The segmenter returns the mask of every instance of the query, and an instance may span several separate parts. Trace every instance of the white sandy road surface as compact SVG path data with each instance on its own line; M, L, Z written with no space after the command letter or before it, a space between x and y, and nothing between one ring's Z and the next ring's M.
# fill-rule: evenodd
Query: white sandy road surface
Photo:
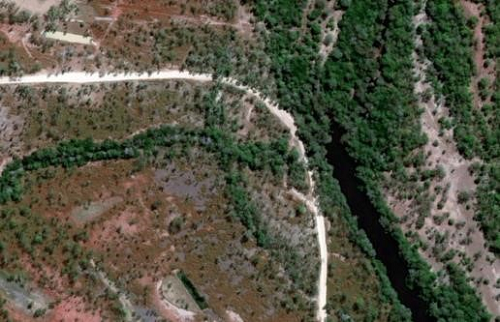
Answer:
M60 74L52 74L42 73L15 78L5 77L0 77L0 85L31 84L64 83L72 83L77 84L92 83L136 81L172 80L176 79L189 80L204 82L208 82L213 80L212 75L199 73L195 74L185 71L169 69L151 73L125 73L105 74L78 72L68 72ZM322 322L326 321L326 311L323 307L326 305L327 293L327 261L328 257L326 237L324 217L320 213L317 200L314 195L314 183L312 173L308 172L308 177L310 184L310 190L307 196L297 191L292 191L293 194L304 202L315 217L316 228L317 232L321 260L320 271L320 277L318 283L318 296L317 321ZM307 163L305 152L304 144L296 135L297 129L293 116L256 90L241 84L237 80L230 78L224 78L220 81L226 85L235 87L255 97L264 102L269 111L279 119L290 131L292 144L298 149L302 160Z
M92 38L77 34L69 33L58 31L54 31L56 32L45 32L44 31L43 36L49 39L57 40L71 43L75 43L87 45L94 45Z
M57 74L51 74L43 73L28 75L20 77L0 77L0 85L25 84L67 83L81 84L88 83L121 82L124 81L136 81L178 79L190 80L206 82L212 80L212 76L209 74L192 74L186 71L174 70L164 70L159 72L147 73L122 73L106 74L102 75L98 73L74 72L69 72Z

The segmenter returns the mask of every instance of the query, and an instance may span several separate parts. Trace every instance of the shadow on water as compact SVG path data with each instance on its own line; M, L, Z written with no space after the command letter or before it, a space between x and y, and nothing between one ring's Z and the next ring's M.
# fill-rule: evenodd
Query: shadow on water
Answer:
M343 133L339 130L339 127L334 124L333 128L337 129L332 134L332 142L327 146L328 152L327 156L329 161L334 167L334 175L339 182L342 192L346 198L347 202L352 214L357 216L358 226L365 231L376 252L376 258L382 262L386 268L388 277L400 300L412 313L412 317L415 322L423 322L436 321L428 315L428 304L418 297L418 291L410 289L405 282L409 274L407 263L399 253L397 242L390 234L385 231L379 221L380 215L371 202L368 196L361 188L363 185L362 181L356 177L356 166L355 162L348 154L341 142L341 137Z

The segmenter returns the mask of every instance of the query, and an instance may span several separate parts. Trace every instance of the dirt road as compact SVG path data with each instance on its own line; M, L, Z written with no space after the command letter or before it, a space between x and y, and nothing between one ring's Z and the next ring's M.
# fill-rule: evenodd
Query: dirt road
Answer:
M125 73L105 74L78 72L69 72L57 74L42 73L15 78L5 77L0 78L0 85L31 84L68 83L77 84L133 81L176 80L174 79L207 82L214 80L211 74L195 73L190 73L185 71L169 69L150 73ZM315 220L321 259L320 272L320 277L318 282L317 315L317 321L322 322L326 321L326 312L323 307L326 305L327 293L327 264L328 256L324 217L320 213L317 200L314 191L314 179L310 171L308 177L310 184L310 190L307 196L296 192L306 204L310 212L315 216ZM291 144L296 147L299 151L301 159L307 164L307 159L303 142L298 137L296 133L297 129L293 116L285 110L280 109L278 105L253 88L240 84L237 80L230 78L224 78L220 81L227 86L231 86L243 91L247 94L255 97L263 102L270 112L282 122L289 129L291 136Z

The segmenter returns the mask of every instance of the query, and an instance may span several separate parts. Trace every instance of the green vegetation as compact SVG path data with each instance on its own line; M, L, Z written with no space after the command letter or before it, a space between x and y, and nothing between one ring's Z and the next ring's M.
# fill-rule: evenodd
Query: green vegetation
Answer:
M331 102L335 117L347 131L347 142L351 153L362 167L360 171L365 179L380 178L382 172L397 167L408 153L425 142L425 136L421 133L418 119L419 113L413 94L413 85L411 53L413 49L413 37L411 21L413 10L411 3L406 2L391 6L384 14L384 5L373 3L368 7L362 3L353 4L345 14L341 27L343 36L339 37L336 53L325 63L324 89L332 92ZM361 22L353 26L349 24L357 17L361 16L363 11L368 12ZM375 54L375 50L383 50L382 58L378 59ZM374 47L380 40L383 36L383 44L378 48ZM387 21L387 26L384 31L381 21ZM361 23L371 26L365 30ZM355 95L351 98L349 93L352 89ZM356 28L363 28L364 32L360 33ZM356 39L354 47L352 39ZM368 81L361 81L364 77Z
M14 102L11 112L22 117L24 122L21 138L25 142L27 150L43 147L50 142L57 142L73 138L80 139L91 137L96 140L103 140L107 138L121 139L139 130L161 124L167 124L175 122L181 125L193 125L204 120L199 114L205 89L204 85L194 86L190 83L179 81L144 84L123 83L104 85L93 84L74 87L66 85L47 88L35 88L27 86L19 86L13 90L6 89L2 99L5 105Z
M419 127L419 111L414 97L411 53L414 49L412 19L416 11L412 1L340 1L339 6L346 11L340 24L341 32L336 47L323 66L319 63L320 25L324 7L319 0L307 17L305 28L302 23L307 1L253 0L255 14L260 23L255 27L265 41L268 60L259 44L246 45L232 29L217 30L179 25L153 24L152 30L130 28L121 20L110 33L110 38L123 42L123 47L109 49L109 61L137 62L138 68L181 62L192 70L212 71L218 75L244 74L245 82L264 88L260 75L271 73L277 92L275 99L294 114L301 138L306 145L311 167L315 170L321 207L334 226L349 226L349 238L365 252L380 280L380 300L389 306L388 321L410 321L409 312L399 301L365 234L358 229L327 163L325 145L330 141L331 123L333 119L346 131L344 141L351 155L359 163L358 172L372 201L381 214L384 225L397 241L412 274L408 283L429 303L431 315L442 321L487 321L489 317L459 268L451 263L445 270L450 282L444 285L397 227L381 191L383 172L400 173L419 157L410 157L411 151L427 142ZM281 178L286 174L296 188L303 188L305 168L298 160L296 151L289 149L286 137L268 142L236 142L232 135L226 112L217 102L215 90L204 104L205 129L189 130L166 126L150 130L123 141L69 140L50 148L42 149L21 160L16 160L7 167L0 178L0 203L19 200L23 192L23 176L25 172L55 166L70 168L96 161L134 158L154 155L159 147L170 149L177 144L184 148L202 147L216 156L220 166L226 173L225 182L231 217L239 220L247 230L246 238L252 240L275 256L284 256L272 250L279 249L289 257L280 258L290 279L309 295L315 292L313 280L316 273L299 268L301 258L273 233L246 188L247 180L244 170L259 171ZM478 191L479 217L493 248L500 249L499 224L499 168L494 162L499 161L498 90L494 91L492 105L474 112L468 90L473 68L471 57L471 35L467 22L454 4L448 0L428 3L427 13L435 22L423 32L427 56L434 62L436 83L452 109L453 121L445 119L441 122L453 127L461 152L468 157L479 156L491 162L480 170L482 174ZM385 314L380 308L366 307L360 300L351 308L339 310L329 302L329 315L353 316L351 309L373 321ZM27 251L45 243L43 231L32 236L21 235L19 242ZM497 57L498 28L494 26L487 29L489 58ZM233 1L222 1L212 14L230 19L234 18ZM70 262L67 274L76 275L85 264ZM51 115L66 110L67 99L54 104ZM489 16L498 17L498 4L487 0ZM75 243L66 247L70 254L80 254ZM481 83L484 92L491 86L498 88L498 76L495 84ZM169 227L176 233L182 224L180 219ZM16 220L8 220L5 224L21 227ZM67 121L57 128L73 129ZM75 114L70 109L65 116L70 120ZM106 126L102 124L87 124L88 128ZM119 64L117 68L126 69L132 65ZM272 93L275 89L270 85L264 92ZM134 48L144 49L151 57ZM127 30L121 40L120 30Z
M479 109L473 107L472 96L469 90L471 79L475 73L474 64L472 60L473 38L472 32L464 15L458 4L448 0L430 1L427 5L427 12L432 21L429 28L423 34L425 45L425 54L433 63L437 79L436 86L444 97L453 117L452 121L455 138L460 151L466 158L480 157L486 164L487 170L481 172L480 185L476 195L478 202L476 217L479 222L491 249L496 255L500 254L500 217L499 212L500 202L498 186L496 187L494 169L499 167L500 157L500 128L498 124L500 120L500 107L498 67L495 83L489 84L482 79L478 84L481 96L485 97L491 85L493 93L491 103L486 103ZM498 64L499 42L498 44L500 8L496 1L484 1L491 23L486 26L486 65L496 59Z
M177 273L177 277L179 278L186 288L197 304L202 310L207 308L208 306L205 297L202 296L191 281L183 271L181 271Z
M10 41L6 35L0 33L0 76L15 76L20 75L26 73L37 73L40 69L40 64L30 61L28 56L19 48L15 46L15 44ZM2 21L2 17L0 15L0 21Z
M486 58L493 60L498 60L500 56L500 5L498 1L490 0L485 0L481 1L486 5L486 12L491 22L487 25L485 29L487 49L486 47ZM496 76L496 83L500 82L499 78ZM497 76L500 71L496 68ZM494 100L498 103L498 98ZM498 96L498 92L496 92L496 96Z
M1 295L0 297L0 317L6 321L10 321L8 312L4 307L7 302Z
M478 209L476 213L477 218L481 224L481 227L484 232L486 238L490 243L491 250L498 256L500 253L500 163L493 163L489 165L484 165L478 173L477 173L480 178L476 193L477 197Z
M490 157L494 157L495 150L490 147L482 147L481 138L476 136L481 115L475 113L472 103L472 96L469 90L471 79L474 73L474 64L472 60L472 33L467 25L467 21L458 4L448 0L439 1L432 1L427 4L426 10L432 22L423 34L426 56L432 61L438 78L442 86L434 86L445 96L447 106L450 106L450 111L453 115L454 129L454 134L459 149L465 156L470 157L479 152L483 152ZM491 141L486 133L485 143Z
M276 80L279 105L291 110L299 126L299 133L307 148L311 165L317 172L318 191L322 210L333 222L340 220L345 221L350 230L349 237L353 242L359 245L371 259L373 267L379 276L382 289L380 296L383 302L389 303L393 306L389 316L395 321L409 321L409 312L400 303L386 276L381 264L375 260L373 249L364 233L359 232L355 219L351 216L340 191L338 184L333 177L332 168L326 161L326 153L325 146L330 140L330 112L328 108L330 100L329 89L324 89L318 84L320 79L329 80L330 76L317 64L320 36L314 32L301 35L299 30L294 29L300 27L301 15L302 10L305 6L305 1L292 4L285 1L256 1L256 14L259 19L266 22L266 26L270 32L266 37L267 51L272 60L271 70ZM365 16L370 14L370 9L364 8L360 15ZM370 313L366 312L365 316L378 316L381 312ZM355 42L348 40L350 48ZM309 26L313 26L315 22L309 22ZM373 5L378 9L380 4ZM302 41L297 41L302 35Z
M401 169L408 153L427 141L419 128L419 112L413 92L413 83L411 53L413 49L413 33L412 20L414 13L413 3L409 1L391 3L384 1L355 1L350 4L340 23L341 32L336 47L322 69L316 63L318 38L311 23L311 34L306 33L302 42L297 42L300 33L289 28L299 26L298 13L288 13L295 9L291 6L278 1L269 2L257 1L257 17L266 22L271 32L267 40L269 53L273 61L272 70L278 86L279 104L293 111L299 124L300 134L309 150L313 167L318 168L319 185L322 207L328 216L335 217L328 209L342 209L344 216L348 217L336 184L329 178L331 171L329 166L324 164L324 145L329 139L329 116L333 116L347 132L344 138L350 153L359 164L358 173L366 184L368 194L382 215L382 220L397 241L410 268L411 276L410 285L420 291L420 295L430 306L430 314L443 321L488 321L489 317L473 289L463 282L463 273L457 267L448 267L450 285L439 283L436 275L394 224L395 218L386 205L380 188L383 171ZM396 304L391 319L402 321L408 318L407 312L401 307L394 296L389 298ZM353 238L370 254L370 244L358 234L352 219L347 219L353 228ZM302 4L294 4L296 12L303 8ZM277 12L287 12L288 15L276 15Z
M296 151L288 149L287 138L269 143L254 142L237 144L227 133L220 129L213 127L197 130L185 130L175 127L163 126L156 129L150 129L120 143L108 140L98 143L90 139L82 140L72 140L59 143L56 147L41 149L20 160L16 160L6 167L0 179L0 203L20 200L22 195L22 176L27 171L33 171L45 168L62 166L66 168L77 167L96 161L135 158L143 154L148 155L153 153L157 147L171 147L175 144L187 147L199 146L218 156L219 164L223 169L230 169L236 166L247 168L252 171L265 170L280 177L285 173L288 160L295 160ZM285 270L296 284L310 294L315 292L317 270L308 270L306 265L301 264L301 258L292 247L287 247L285 240L272 237L257 211L240 182L241 175L231 175L227 176L227 192L232 201L232 213L248 230L250 235L254 235L259 245L269 250L279 259L283 259ZM277 250L288 249L284 257Z
M411 53L413 49L412 18L414 14L412 3L408 1L390 5L385 16L385 28L380 22L383 5L358 2L351 6L344 16L341 25L342 32L338 41L338 54L331 57L325 68L331 70L327 78L326 89L333 92L332 103L336 113L335 117L347 131L346 137L350 150L360 166L358 170L360 176L366 184L369 195L381 214L384 221L398 242L402 253L406 259L410 268L411 278L410 284L422 291L421 295L430 305L430 313L437 318L446 321L454 321L462 319L473 321L487 321L489 317L473 290L466 283L462 283L463 273L456 267L448 267L447 271L450 275L450 285L436 284L437 276L430 272L430 268L409 243L399 229L388 223L395 221L394 216L386 205L382 194L379 190L382 173L389 170L397 171L403 167L405 159L414 148L426 142L419 129L418 111L413 93ZM378 60L373 50L378 45L382 51L382 56ZM350 90L354 90L354 98L350 99ZM357 46L351 46L355 37ZM443 307L451 308L444 311Z
M25 172L60 166L69 169L97 161L137 158L136 170L144 167L151 156L156 156L159 150L168 150L169 158L193 149L201 148L217 158L220 168L227 174L224 181L227 199L231 202L227 204L228 216L242 223L248 231L243 238L250 241L254 240L272 256L274 262L278 262L285 271L287 281L285 289L292 287L299 289L312 296L316 292L317 265L313 251L299 252L279 233L267 227L268 215L258 211L260 205L255 204L247 190L247 180L248 172L264 172L268 178L276 177L275 181L281 184L285 176L290 179L289 184L300 189L306 186L304 165L299 161L298 152L288 146L289 137L272 130L265 141L250 140L237 142L235 137L232 116L224 105L225 101L215 99L221 87L217 85L208 95L201 95L204 101L194 107L206 110L196 112L205 116L205 122L195 122L205 124L205 128L186 130L181 127L165 126L151 129L120 142L110 140L96 141L89 139L75 139L63 141L53 147L42 148L21 160L17 160L7 167L0 179L1 191L0 197L2 202L18 201L22 198ZM303 313L311 311L309 299L300 296L292 300L280 299L287 302L287 309L293 310L300 306ZM104 122L98 128L104 130L102 137L107 137L106 133L121 136L127 129L107 129ZM65 137L82 137L85 133L77 130L88 126L77 123L70 133L66 133ZM169 229L172 234L179 232L183 223L180 217L169 225ZM30 100L34 100L39 93L26 93ZM68 102L66 93L55 102ZM24 93L26 88L20 86L19 93ZM55 124L53 129L66 126ZM90 109L89 116L97 112ZM111 108L115 105L110 99ZM112 118L108 123L114 123Z
M247 179L242 170L247 168L253 171L264 171L280 179L286 174L290 177L291 185L299 189L305 187L305 172L304 165L299 162L298 153L295 149L290 149L288 145L289 139L288 135L282 137L269 143L259 142L242 143L236 144L231 134L231 129L227 121L227 113L224 106L216 98L220 84L216 85L206 97L205 104L205 130L213 141L207 149L218 156L219 163L222 169L230 169L226 176L226 196L231 201L230 210L231 216L239 219L246 229L249 236L253 236L259 246L267 250L282 264L285 271L292 281L295 287L304 291L311 296L316 292L317 267L314 262L312 266L316 269L311 269L301 261L302 256L278 233L272 231L268 226L267 221L261 214L258 207L248 194Z
M72 13L78 10L78 8L76 4L70 2L70 0L63 0L59 5L50 7L48 11L45 16L45 19L47 23L46 27L47 31L56 31L58 23L62 22Z
M234 0L220 0L222 1L217 1L214 3L210 2L208 6L207 10L210 15L224 19L226 21L230 21L234 19L237 13L238 8L237 5Z
M242 175L238 173L232 173L227 176L226 180L228 184L227 191L227 196L231 199L233 208L232 212L232 216L238 218L247 229L248 232L255 237L258 245L262 247L269 248L271 242L267 226L263 221L257 208L251 201L245 188L241 183L243 180Z
M498 256L500 253L500 180L500 156L496 155L480 174L480 181L476 195L478 202L478 206L477 217L493 252ZM497 151L500 140L500 130L498 124L500 120L500 18L500 2L492 0L485 0L486 12L491 22L485 28L486 52L486 63L490 64L494 62L496 65L494 82L490 86L489 91L493 93L491 97L491 105L485 104L482 108L487 114L488 122L496 132L493 136L492 141L497 143Z

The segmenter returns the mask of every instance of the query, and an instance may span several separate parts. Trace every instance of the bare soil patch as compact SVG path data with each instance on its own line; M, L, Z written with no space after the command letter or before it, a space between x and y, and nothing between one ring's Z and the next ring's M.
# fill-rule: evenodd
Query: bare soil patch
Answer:
M26 314L32 314L38 310L48 309L49 303L51 300L49 297L38 290L34 289L31 289L27 287L23 287L16 283L7 281L4 277L0 277L0 293L8 299L10 303L18 309L22 310Z
M119 203L124 200L120 197L116 196L100 201L90 202L82 206L75 208L70 215L76 222L80 223L84 223L89 222L97 218L106 212Z
M237 313L230 310L227 310L226 312L227 314L228 322L244 322L244 321Z
M213 197L214 182L215 178L209 177L198 180L192 171L187 170L177 169L172 165L165 169L157 170L155 173L155 181L161 186L163 191L180 199L190 200L194 205L197 210L202 210L206 209L207 202Z
M48 321L56 321L71 322L73 321L98 322L102 321L103 317L99 313L98 311L89 311L85 302L85 300L80 297L76 296L70 296L64 299L51 310L46 319Z

